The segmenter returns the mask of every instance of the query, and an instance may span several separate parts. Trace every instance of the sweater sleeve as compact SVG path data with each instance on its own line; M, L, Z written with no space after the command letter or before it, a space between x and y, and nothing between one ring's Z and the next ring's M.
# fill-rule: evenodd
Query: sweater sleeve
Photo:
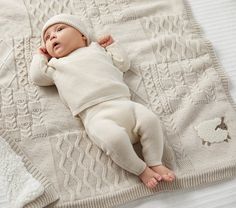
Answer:
M44 56L40 54L35 54L31 63L29 74L30 77L33 82L34 83L39 86L47 86L54 85L54 82L52 76L55 70L53 67L49 66L48 65L48 61Z
M117 67L123 72L125 72L129 70L130 66L130 60L129 60L127 52L116 42L115 42L110 45L106 47L107 54L111 56L114 64Z

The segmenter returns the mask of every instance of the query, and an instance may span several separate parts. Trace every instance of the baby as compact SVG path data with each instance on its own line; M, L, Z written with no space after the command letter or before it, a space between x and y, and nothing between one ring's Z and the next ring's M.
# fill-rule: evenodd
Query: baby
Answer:
M86 131L91 140L97 145L118 165L122 168L138 176L145 185L150 188L154 188L162 180L170 182L175 179L175 174L162 164L163 144L163 134L158 117L152 112L142 105L131 101L129 89L123 80L123 73L129 69L130 63L127 55L113 38L109 35L102 38L97 42L92 42L91 37L83 23L76 16L65 14L61 14L53 17L46 22L43 28L42 33L43 46L39 48L38 53L33 58L30 69L30 76L32 80L36 85L43 86L56 85L61 99L68 107L74 116L79 116L83 123ZM143 160L139 158L133 148L133 144L140 141L142 148Z

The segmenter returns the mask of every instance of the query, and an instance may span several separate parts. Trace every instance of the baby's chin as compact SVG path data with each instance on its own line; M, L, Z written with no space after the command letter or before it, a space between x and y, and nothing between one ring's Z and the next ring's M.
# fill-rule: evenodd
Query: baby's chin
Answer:
M57 58L61 58L66 56L72 52L73 51L66 51L68 52L64 51L58 51L54 53L53 52L52 57Z
M55 58L62 58L68 55L74 51L75 49L66 51L61 50L57 50L54 55Z

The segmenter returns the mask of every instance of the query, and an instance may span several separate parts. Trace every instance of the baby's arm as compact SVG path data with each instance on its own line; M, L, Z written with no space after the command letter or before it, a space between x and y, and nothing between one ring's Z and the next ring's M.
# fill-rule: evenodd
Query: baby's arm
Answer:
M34 83L39 86L47 86L54 85L54 82L51 75L54 71L54 69L52 67L48 66L48 59L50 58L46 53L43 48L40 47L37 54L34 55L31 64L29 74L33 82Z
M108 35L99 40L98 42L101 46L105 48L107 52L112 58L114 65L119 68L122 72L127 72L130 67L130 60L129 60L127 52L116 42L114 42L113 38L109 35Z

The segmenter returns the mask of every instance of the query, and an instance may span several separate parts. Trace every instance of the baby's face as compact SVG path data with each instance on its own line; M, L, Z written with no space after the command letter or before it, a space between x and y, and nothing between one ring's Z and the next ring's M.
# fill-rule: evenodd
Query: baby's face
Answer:
M78 30L71 26L65 24L59 23L51 26L46 30L43 37L47 51L51 57L60 58L65 56L69 54L75 50L79 48L87 46L86 45L86 37L81 34Z

